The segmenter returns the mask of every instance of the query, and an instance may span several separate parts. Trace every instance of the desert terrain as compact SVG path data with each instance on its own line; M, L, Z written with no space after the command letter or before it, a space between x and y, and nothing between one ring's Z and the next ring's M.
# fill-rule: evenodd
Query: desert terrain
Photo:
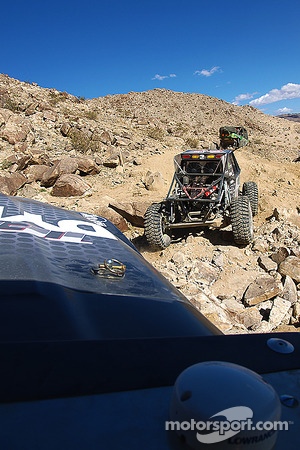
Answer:
M299 198L300 162L300 124L285 118L272 117L250 106L235 106L224 101L197 93L193 94L157 89L145 92L133 92L88 100L51 89L42 88L34 84L22 82L0 74L0 177L1 191L6 194L22 196L50 203L56 206L104 216L116 224L135 245L145 258L161 272L203 312L225 332L251 332L298 328L300 307L300 280L297 275L278 272L281 261L277 261L277 266L264 267L259 261L264 257L274 262L275 256L282 247L286 249L285 257L296 258L297 266L300 255L300 202ZM241 181L256 181L259 189L259 212L254 221L255 241L245 248L237 247L232 241L230 228L222 230L191 230L163 251L153 251L146 242L143 233L143 214L150 203L162 200L166 196L173 174L173 159L176 154L190 148L207 148L218 139L219 128L224 125L245 127L249 135L249 144L235 152L241 169ZM254 305L247 308L244 301L246 291L250 284L264 275L281 284L282 289L271 294L265 301L265 309ZM269 326L269 315L278 298L287 301L285 315ZM287 292L287 277L292 280L292 294Z

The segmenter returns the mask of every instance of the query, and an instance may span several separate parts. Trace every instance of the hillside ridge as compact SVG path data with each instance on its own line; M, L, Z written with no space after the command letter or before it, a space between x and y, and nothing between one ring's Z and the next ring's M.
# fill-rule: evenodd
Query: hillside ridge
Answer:
M197 93L184 93L161 89L112 95L91 99L79 98L53 88L44 88L0 74L0 188L3 193L31 198L65 208L102 216L110 220L131 239L143 255L213 321L226 332L244 332L275 329L282 324L296 326L300 323L300 282L296 269L300 263L300 214L299 191L300 169L299 159L300 141L300 126L297 122L267 115L251 106L237 106L216 98ZM256 181L259 189L259 212L254 221L255 241L245 249L233 246L230 230L192 230L163 252L153 252L147 245L143 236L143 215L149 203L161 201L166 195L173 173L173 156L189 148L207 148L218 139L219 128L225 125L246 127L249 135L249 145L235 152L242 170L241 181ZM277 310L282 295L289 303L284 303L285 317L270 320L258 306L244 305L245 292L250 284L266 273L276 285L269 300L267 311ZM285 258L297 258L291 265L294 271L289 275L280 273L278 253L282 247ZM286 281L290 277L292 294L287 294Z

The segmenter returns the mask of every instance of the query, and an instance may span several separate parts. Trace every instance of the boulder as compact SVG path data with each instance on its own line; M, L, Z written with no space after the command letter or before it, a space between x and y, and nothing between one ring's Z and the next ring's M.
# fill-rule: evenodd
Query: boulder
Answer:
M279 264L287 258L290 254L290 250L286 247L279 247L277 251L271 254L271 259L278 264Z
M86 193L91 187L88 183L79 176L74 174L62 174L57 180L52 190L51 195L58 197L63 197L80 196Z
M271 324L271 329L274 329L280 325L287 314L291 306L291 303L287 300L284 299L280 297L276 297L273 302L273 305L270 312L269 321L270 326Z
M243 299L245 304L249 306L255 305L259 303L277 296L281 294L283 289L282 284L276 280L272 276L266 275L258 276L255 281L250 284L245 291Z
M161 173L160 172L156 172L152 173L153 172L148 171L145 176L144 180L143 181L145 186L147 190L151 191L155 191L159 190L164 189L165 185L165 182Z
M196 281L196 282L207 286L213 284L217 279L219 275L219 269L214 266L214 265L210 263L205 261L197 260L197 261L194 265L193 269L190 272L190 278L192 281Z
M78 166L78 170L79 170L81 174L85 175L89 174L90 175L95 175L99 173L99 168L95 161L91 158L77 157L76 159Z
M258 307L253 306L248 308L247 308L242 311L238 314L238 320L248 329L253 329L257 328L260 324L262 320L262 316L257 308Z
M258 262L260 266L261 267L267 272L276 271L277 269L277 263L270 258L270 257L263 255L258 258Z
M51 167L51 161L49 157L45 152L43 149L30 149L29 153L31 157L30 164L35 165L43 164L48 166L48 168Z
M198 294L189 299L192 304L198 309L199 309L204 316L219 328L223 332L228 334L233 327L236 322L232 316L220 305L215 301L203 292L199 292ZM247 329L242 324L238 324L239 326L240 332L247 332Z
M28 182L30 182L41 181L46 171L48 171L49 167L49 166L41 164L42 165L32 165L28 167L25 171L25 173L27 177Z
M67 137L69 132L71 128L71 125L69 123L63 122L65 123L62 123L60 130L61 134L65 137Z
M113 138L109 132L108 131L104 131L100 134L94 133L93 138L93 140L97 140L99 139L102 143L107 145L112 143L113 139Z
M44 173L41 182L41 186L48 187L53 186L56 181L61 175L66 174L71 174L75 173L78 168L78 163L76 159L77 158L65 157L58 161Z
M116 148L110 148L105 155L105 156L102 163L105 167L114 168L115 168L120 165L121 162L120 151L115 149Z
M30 122L26 119L23 119L17 115L13 114L9 118L1 129L0 136L4 140L8 142L13 145L17 144L19 142L24 142L31 130Z
M297 289L295 284L291 277L288 275L286 275L283 283L283 287L282 298L289 301L291 304L295 304L297 301Z
M22 187L27 181L26 177L20 173L16 172L16 173L9 174L2 176L0 176L0 192L9 195L14 195L17 193L18 189Z
M289 256L280 264L278 270L280 274L285 276L287 275L291 278L297 283L300 283L300 258L295 256Z
M114 210L123 217L129 222L133 225L139 227L144 227L144 217L146 210L149 205L147 202L121 202L111 199L108 206Z
M121 232L125 232L129 229L127 221L115 211L107 206L101 206L96 212L97 215L105 218L113 223Z

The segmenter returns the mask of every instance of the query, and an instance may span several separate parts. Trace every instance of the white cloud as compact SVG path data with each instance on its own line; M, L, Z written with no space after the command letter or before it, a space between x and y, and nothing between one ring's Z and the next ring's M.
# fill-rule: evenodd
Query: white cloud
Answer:
M289 108L285 107L281 108L276 111L276 113L281 114L287 114L292 112L293 110Z
M250 93L240 94L235 97L232 103L235 105L239 105L242 101L248 100L254 97L257 93L258 92L253 92L255 93Z
M160 80L160 81L166 78L168 77L166 76L164 76L157 74L151 79L154 80Z
M272 89L266 94L250 102L250 105L254 106L273 103L282 100L300 98L300 84L291 83L287 83L287 84L283 86L279 89Z
M161 75L157 74L151 79L153 80L157 80L161 81L167 78L172 78L176 77L176 74L165 75Z
M194 74L195 75L201 75L206 77L210 77L211 76L216 72L221 72L221 71L220 67L216 66L215 66L210 69L211 70L204 69L195 71Z

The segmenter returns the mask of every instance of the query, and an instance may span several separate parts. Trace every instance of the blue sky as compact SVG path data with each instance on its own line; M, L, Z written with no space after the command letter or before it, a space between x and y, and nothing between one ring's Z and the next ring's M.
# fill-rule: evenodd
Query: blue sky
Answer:
M156 88L163 88L181 92L201 93L240 105L249 104L268 114L277 114L281 112L300 112L300 0L254 0L250 1L230 0L226 1L178 0L97 0L65 0L48 2L28 0L3 2L1 9L2 17L0 31L1 43L0 72L22 81L35 82L40 86L53 88L86 98L92 98L115 94L146 91Z

